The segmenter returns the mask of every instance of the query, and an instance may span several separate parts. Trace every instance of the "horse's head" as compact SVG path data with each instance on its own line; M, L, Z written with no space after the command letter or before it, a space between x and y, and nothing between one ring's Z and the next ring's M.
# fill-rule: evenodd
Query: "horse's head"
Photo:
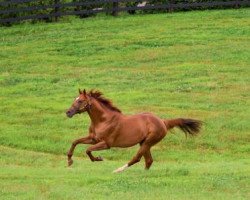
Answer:
M85 88L82 92L79 88L79 95L74 101L71 107L66 111L66 115L71 118L72 117L76 114L78 114L82 113L86 111L90 108L91 104L90 102L90 98L86 92Z

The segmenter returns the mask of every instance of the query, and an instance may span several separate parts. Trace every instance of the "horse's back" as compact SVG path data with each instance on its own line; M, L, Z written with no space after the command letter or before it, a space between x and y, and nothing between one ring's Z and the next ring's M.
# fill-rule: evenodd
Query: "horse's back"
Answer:
M165 124L164 124L163 120L156 115L152 113L148 112L142 112L144 113L140 113L133 115L127 116L126 119L130 121L130 120L133 121L143 127L144 131L153 133L154 132L159 132L164 133L167 131L166 128Z
M112 134L112 140L110 140L109 145L113 147L127 147L135 145L142 142L143 141L148 139L146 138L151 138L155 141L157 142L162 139L165 135L166 133L166 129L165 125L161 119L155 115L147 112L148 113L140 113L132 115L121 115L115 126L115 131L110 134L110 137Z

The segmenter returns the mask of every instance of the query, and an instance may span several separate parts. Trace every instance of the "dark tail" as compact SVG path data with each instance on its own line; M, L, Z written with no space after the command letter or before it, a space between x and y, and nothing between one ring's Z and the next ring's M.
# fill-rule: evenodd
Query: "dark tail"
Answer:
M203 122L198 120L191 119L187 119L179 118L178 119L164 120L163 121L165 124L167 129L169 130L175 127L177 127L181 129L186 135L187 137L187 134L192 135L197 135L199 133Z

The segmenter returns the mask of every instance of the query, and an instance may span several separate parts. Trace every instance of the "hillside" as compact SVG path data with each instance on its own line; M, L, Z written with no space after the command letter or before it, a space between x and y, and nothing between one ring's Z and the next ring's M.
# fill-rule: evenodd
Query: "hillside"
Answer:
M103 16L82 20L74 18L65 19L58 23L21 24L10 27L0 27L1 60L0 65L1 102L0 113L0 147L1 151L0 164L0 175L1 199L63 199L73 198L78 199L113 199L117 198L126 199L204 199L249 199L249 178L250 172L249 163L249 107L249 69L250 57L249 47L250 23L249 19L250 15L249 9L182 12L171 14L161 14L113 17ZM155 146L152 151L155 161L150 171L144 171L144 160L122 174L110 174L114 169L124 164L132 158L138 147L126 149L113 149L93 154L104 156L105 161L100 163L91 163L84 154L86 146L78 146L76 153L76 161L70 170L66 166L66 153L73 140L87 134L89 119L87 114L68 119L65 115L65 111L77 95L78 88L98 89L126 114L148 111L156 114L162 118L186 117L200 119L205 122L201 133L198 137L186 139L184 134L177 130L170 134L160 143Z

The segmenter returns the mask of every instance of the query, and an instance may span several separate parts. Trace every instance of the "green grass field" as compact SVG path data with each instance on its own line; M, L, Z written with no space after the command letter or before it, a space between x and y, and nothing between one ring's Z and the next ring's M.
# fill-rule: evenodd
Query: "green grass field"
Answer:
M0 95L1 102L0 113L0 199L163 199L250 199L249 139L250 135L250 86L249 82L250 72L250 9L245 9L231 10L183 12L171 14L138 15L134 16L123 15L119 17L100 16L83 20L68 17L57 23L22 24L11 27L0 27L0 82L1 86ZM162 118L186 117L200 119L205 122L202 132L198 137L186 139L184 134L176 130L153 148L152 153L155 161L149 171L144 171L144 160L120 174L111 174L113 170L127 163L136 153L138 146L127 149L115 149L94 153L103 156L106 161L94 163L90 162L85 153L86 146L78 146L74 156L75 161L72 167L68 169L66 154L73 140L87 134L89 119L87 115L78 115L71 119L66 118L65 111L71 104L77 94L78 88L99 89L108 97L126 114L131 114L146 111L153 112Z

